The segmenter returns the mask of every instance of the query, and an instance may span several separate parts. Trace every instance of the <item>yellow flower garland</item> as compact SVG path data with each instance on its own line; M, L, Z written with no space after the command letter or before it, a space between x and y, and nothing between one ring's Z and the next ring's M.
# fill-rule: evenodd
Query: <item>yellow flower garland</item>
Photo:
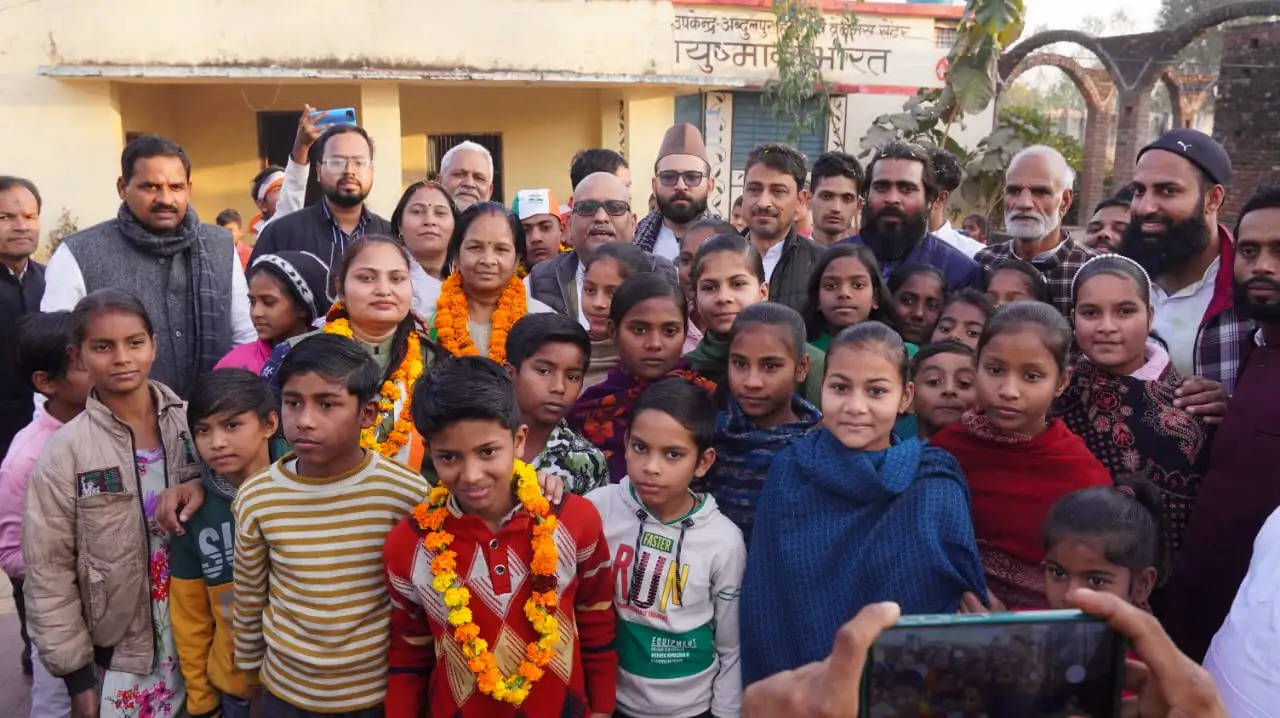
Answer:
M412 389L424 369L421 354L420 340L416 331L411 331L408 336L405 356L399 365L382 385L378 403L379 415L374 425L361 431L360 441L362 448L373 450L389 458L394 458L410 439L413 429L411 415ZM341 303L334 304L322 331L355 340L354 335ZM376 429L394 410L394 404L401 396L401 387L404 387L404 399L399 416L395 419L391 430L381 443L376 439Z
M478 350L470 335L468 327L468 303L463 287L460 273L456 271L444 281L438 301L434 322L437 341L454 356L478 356ZM513 324L527 313L527 300L524 283L514 273L504 288L491 318L492 327L489 345L488 357L502 365L506 360L505 346L507 335Z
M524 605L525 615L539 635L538 639L527 644L525 654L515 674L508 676L502 674L469 609L470 594L456 572L457 553L449 549L454 537L441 529L448 514L447 501L450 492L442 486L433 487L427 502L414 507L413 516L422 530L427 531L422 542L427 550L436 553L431 565L433 589L440 594L448 610L448 625L453 627L452 637L461 648L481 692L497 700L518 706L526 699L534 683L542 677L544 668L555 657L554 649L559 639L559 628L555 614L559 601L555 588L558 551L553 536L557 523L556 517L550 515L550 503L542 496L534 469L523 461L516 460L514 466L517 497L534 522L531 541L533 552L531 564L533 592Z

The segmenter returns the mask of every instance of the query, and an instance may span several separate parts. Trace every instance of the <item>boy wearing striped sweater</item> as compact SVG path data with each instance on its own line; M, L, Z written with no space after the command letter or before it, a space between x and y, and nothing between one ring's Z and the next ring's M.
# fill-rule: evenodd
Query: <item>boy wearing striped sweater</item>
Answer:
M302 718L314 715L381 718L386 690L389 607L380 553L387 534L430 490L421 476L375 452L361 448L360 431L374 422L381 373L373 359L353 341L327 333L297 343L279 369L283 429L293 451L241 486L232 507L236 519L234 632L236 665L250 676L255 714L273 718Z
M618 663L612 644L615 632L609 553L598 512L585 498L567 493L561 506L552 507L540 493L532 467L520 461L528 428L520 423L513 382L499 365L486 358L464 357L442 360L415 386L412 411L415 425L426 440L440 484L387 538L384 554L392 602L389 686L386 706L388 716L442 716L496 718L511 716L611 716Z

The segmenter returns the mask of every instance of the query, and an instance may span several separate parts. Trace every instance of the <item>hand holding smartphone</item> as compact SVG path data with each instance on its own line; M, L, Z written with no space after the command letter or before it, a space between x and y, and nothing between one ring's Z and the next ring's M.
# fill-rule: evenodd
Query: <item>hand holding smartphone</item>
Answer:
M906 615L877 639L870 650L863 685L862 715L871 718L916 718L925 715L953 718L1023 718L1081 716L1108 718L1119 715L1120 690L1123 682L1124 642L1106 623L1075 610L983 614Z
M327 128L336 125L356 125L356 110L352 107L346 107L327 110L319 110L312 113L313 122L314 126Z

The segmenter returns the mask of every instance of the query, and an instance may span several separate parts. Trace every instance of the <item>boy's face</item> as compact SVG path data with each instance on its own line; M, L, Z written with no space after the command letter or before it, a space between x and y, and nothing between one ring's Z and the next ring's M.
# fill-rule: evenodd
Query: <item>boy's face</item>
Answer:
M751 324L739 329L730 346L728 373L730 392L742 408L744 414L758 426L769 427L779 425L790 413L791 400L796 384L805 380L808 370L808 357L796 362L794 348L784 335L783 328L759 324Z
M342 381L313 372L308 372L291 376L282 388L282 420L286 438L301 462L311 469L320 469L343 460L359 445L361 429L373 424L378 411L373 401L362 403L347 388Z
M517 402L523 419L533 426L554 426L561 421L575 402L582 389L584 373L585 357L580 347L566 343L555 342L544 344L535 352L524 360L513 374Z
M220 412L199 419L191 427L197 450L202 460L215 472L221 476L237 483L265 468L269 462L268 441L277 428L277 418L273 412L264 422L253 410L240 413Z
M629 478L639 498L650 508L659 510L677 504L688 492L693 478L704 476L714 462L715 449L699 450L690 431L664 411L649 409L639 412L634 418L627 438L626 461Z
M456 499L464 512L492 519L499 519L514 505L515 497L512 483L515 459L523 453L528 426L521 425L514 433L494 419L465 419L447 424L427 438L431 460L441 483Z
M960 419L963 412L977 405L976 375L973 358L967 356L949 352L933 355L920 364L914 377L915 391L914 407L920 425L928 430L930 435Z

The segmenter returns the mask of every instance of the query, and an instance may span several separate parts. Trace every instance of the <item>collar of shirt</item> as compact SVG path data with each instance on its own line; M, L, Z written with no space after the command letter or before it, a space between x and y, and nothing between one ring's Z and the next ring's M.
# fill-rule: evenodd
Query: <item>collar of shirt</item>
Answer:
M1221 257L1215 257L1200 279L1170 295L1157 283L1153 282L1152 287L1154 295L1163 301L1185 298L1194 296L1207 288L1209 292L1213 290L1221 264Z
M335 232L339 233L344 237L353 238L361 235L366 227L370 220L370 214L366 206L362 202L360 217L354 229L349 233L343 231L336 221L328 205L327 200L321 199L320 204L326 218L330 223Z
M28 259L23 262L22 271L15 271L8 265L3 265L9 274L11 276L20 283L24 278L30 267L30 260Z
M766 278L772 281L773 273L780 260L786 240L784 239L771 246L762 257Z

